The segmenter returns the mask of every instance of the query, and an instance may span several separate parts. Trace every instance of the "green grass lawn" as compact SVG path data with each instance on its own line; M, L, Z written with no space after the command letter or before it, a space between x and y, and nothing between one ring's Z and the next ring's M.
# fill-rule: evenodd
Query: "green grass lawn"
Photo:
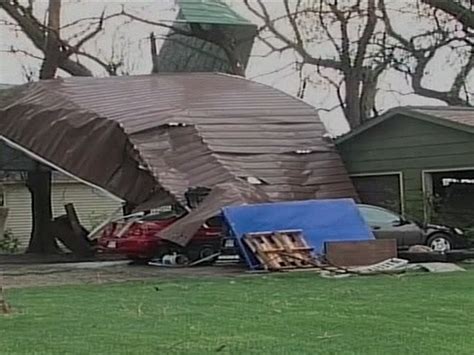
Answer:
M339 280L329 280L307 273L229 278L164 280L152 282L53 287L9 290L6 295L16 312L12 315L0 317L0 354L192 354L222 353L247 354L474 354L474 269L464 273L440 274L412 274L401 277L362 277Z

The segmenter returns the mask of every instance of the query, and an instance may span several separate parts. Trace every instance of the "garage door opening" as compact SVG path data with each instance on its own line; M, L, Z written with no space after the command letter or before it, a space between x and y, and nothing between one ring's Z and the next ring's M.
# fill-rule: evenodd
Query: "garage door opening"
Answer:
M466 228L474 227L474 169L471 170L448 171L434 172L425 172L425 188L427 195L426 208L427 216L431 222Z
M368 175L355 175L351 176L353 183L362 203L374 205L386 208L395 212L403 213L402 182L402 173L386 173L388 174Z

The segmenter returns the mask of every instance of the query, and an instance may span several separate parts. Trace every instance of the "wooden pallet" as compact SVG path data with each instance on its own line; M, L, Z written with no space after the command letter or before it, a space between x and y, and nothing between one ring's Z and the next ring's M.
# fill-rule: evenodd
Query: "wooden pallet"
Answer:
M244 235L244 241L246 244L266 269L271 270L277 270L315 267L309 262L314 259L311 253L313 248L309 247L301 231L281 231L273 232L251 233Z

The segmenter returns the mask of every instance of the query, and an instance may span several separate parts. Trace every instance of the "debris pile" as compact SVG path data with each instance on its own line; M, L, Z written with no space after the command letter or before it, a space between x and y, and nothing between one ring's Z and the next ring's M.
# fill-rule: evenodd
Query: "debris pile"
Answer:
M264 268L261 260L263 252L252 251L251 247L256 248L255 243L249 245L249 236L264 233L282 233L299 231L299 238L292 233L293 240L298 243L298 248L303 248L305 253L309 252L304 248L310 248L314 255L325 255L325 243L332 241L360 241L375 240L374 235L361 216L354 201L350 199L328 199L326 200L312 200L268 203L238 206L231 206L224 208L222 213L225 224L229 227L229 231L249 268L255 270ZM281 248L281 237L273 242L278 243L276 249ZM282 252L278 252L279 257L282 258ZM267 242L271 243L267 237Z

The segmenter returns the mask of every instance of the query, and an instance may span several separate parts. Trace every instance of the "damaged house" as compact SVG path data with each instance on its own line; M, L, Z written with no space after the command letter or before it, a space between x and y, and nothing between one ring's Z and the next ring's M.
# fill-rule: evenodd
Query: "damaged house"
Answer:
M239 203L347 197L355 197L356 193L341 159L332 142L324 137L325 129L313 107L276 89L235 76L215 73L167 74L102 78L69 78L31 83L9 90L0 107L0 133L5 143L56 170L104 190L125 201L135 210L148 210L173 201L184 204L186 193L192 188L206 188L212 191L195 210L169 228L163 236L180 244L185 244L205 218L214 214L224 206Z

